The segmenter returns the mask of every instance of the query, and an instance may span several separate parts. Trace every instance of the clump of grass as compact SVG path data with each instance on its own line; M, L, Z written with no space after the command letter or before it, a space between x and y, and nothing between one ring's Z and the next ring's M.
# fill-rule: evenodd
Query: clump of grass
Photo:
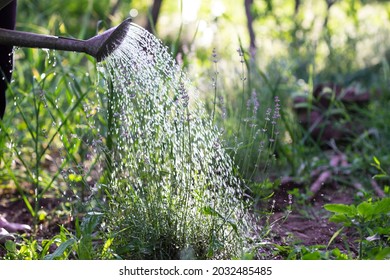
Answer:
M112 172L109 182L103 188L107 198L103 228L113 240L111 247L119 257L130 259L171 259L186 258L209 259L227 259L240 256L245 246L245 239L248 224L244 194L241 183L233 174L233 162L225 152L220 133L213 125L213 120L206 112L203 105L196 96L196 91L159 41L152 35L137 27L133 27L132 31L115 53L107 61L107 70L112 82L109 94L113 99L109 110L115 118L110 125L110 141L114 141L109 160Z

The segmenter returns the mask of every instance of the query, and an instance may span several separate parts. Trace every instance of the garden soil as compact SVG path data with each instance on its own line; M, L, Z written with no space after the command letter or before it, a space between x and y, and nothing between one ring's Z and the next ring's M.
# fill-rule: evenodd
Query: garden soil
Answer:
M340 203L349 204L353 202L353 189L349 192L343 191L332 185L326 186L304 206L300 203L289 200L287 191L297 186L292 184L279 189L271 199L270 204L274 200L272 208L272 213L269 222L273 224L269 242L271 246L267 247L265 255L270 259L283 259L283 256L277 254L271 244L277 244L281 246L286 246L290 245L297 246L327 245L333 235L341 226L328 221L329 213L323 209L323 205L327 203ZM41 208L46 211L47 217L40 223L36 232L36 239L39 241L52 238L60 232L60 225L73 232L74 227L74 220L70 215L63 211L63 205L66 202L56 198L46 198L41 200ZM32 218L20 196L14 190L8 189L2 189L0 192L0 214L11 222L25 224L32 226L33 222ZM343 252L353 252L358 249L354 241L356 237L354 232L346 232L344 238L339 237L335 239L329 247L329 249L338 248ZM20 237L28 238L34 234L31 232L16 234L16 242ZM0 259L4 256L5 252L3 244L0 244ZM286 218L287 212L290 205L291 211Z

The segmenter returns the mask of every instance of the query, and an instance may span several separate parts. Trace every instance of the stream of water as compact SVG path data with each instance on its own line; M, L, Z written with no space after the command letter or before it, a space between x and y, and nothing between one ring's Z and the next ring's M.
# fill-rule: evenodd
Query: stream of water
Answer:
M110 97L108 109L111 113L109 125L114 144L110 153L112 168L109 191L116 196L111 206L112 215L123 214L111 222L111 230L118 231L124 228L136 227L134 220L143 220L148 230L160 231L168 226L177 235L179 247L191 244L191 238L200 239L198 231L203 231L207 239L214 235L225 241L229 239L233 231L239 228L244 214L243 195L240 182L233 174L233 163L224 150L218 130L213 124L197 94L196 90L162 43L154 36L137 25L132 25L124 41L106 60L103 65L113 84L108 92Z

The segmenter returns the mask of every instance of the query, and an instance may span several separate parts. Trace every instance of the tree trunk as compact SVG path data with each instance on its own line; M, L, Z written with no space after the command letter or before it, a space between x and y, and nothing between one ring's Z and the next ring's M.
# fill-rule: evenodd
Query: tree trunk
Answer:
M249 34L250 40L250 50L251 54L255 54L256 50L256 42L255 33L253 27L253 18L251 10L254 1L252 0L244 0L245 9L247 20L247 26Z
M326 0L327 8L326 14L323 25L324 28L327 28L328 23L329 19L329 15L331 7L338 1L336 0Z
M301 3L301 0L295 0L294 15L296 16L298 14Z
M156 33L155 30L156 32L155 26L156 26L160 11L163 0L154 0L153 3L152 7L149 10L148 20L146 28L146 30L152 33Z

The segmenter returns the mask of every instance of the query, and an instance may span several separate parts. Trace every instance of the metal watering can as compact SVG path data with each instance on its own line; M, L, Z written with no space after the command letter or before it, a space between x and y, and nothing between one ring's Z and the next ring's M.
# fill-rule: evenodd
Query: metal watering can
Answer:
M81 40L57 36L44 35L27 32L22 32L4 28L0 28L0 45L3 49L8 49L12 50L13 46L33 48L43 48L87 53L92 56L99 62L103 60L111 54L123 41L131 25L131 20L130 18L123 21L121 24L87 40ZM5 67L6 73L3 73L4 79L0 80L0 120L3 116L6 104L5 91L7 87L7 83L10 79L11 75L8 71L8 68L12 69L12 63L8 63L8 65L0 65ZM4 10L8 9L9 11L5 12L6 16L11 18L10 21L14 23L7 23L8 28L13 28L15 23L16 7L16 1L12 0L0 0L0 12L4 7ZM13 13L13 16L9 16L8 12Z

